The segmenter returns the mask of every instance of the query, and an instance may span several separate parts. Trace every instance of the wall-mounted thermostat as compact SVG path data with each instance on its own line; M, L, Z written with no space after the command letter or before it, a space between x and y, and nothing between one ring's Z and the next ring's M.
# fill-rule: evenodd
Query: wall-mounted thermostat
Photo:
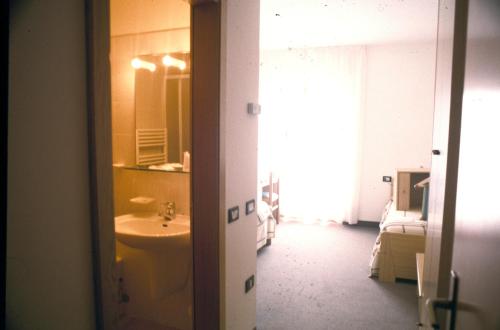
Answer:
M247 112L252 115L256 115L261 113L261 106L259 104L255 103L248 103L247 108Z

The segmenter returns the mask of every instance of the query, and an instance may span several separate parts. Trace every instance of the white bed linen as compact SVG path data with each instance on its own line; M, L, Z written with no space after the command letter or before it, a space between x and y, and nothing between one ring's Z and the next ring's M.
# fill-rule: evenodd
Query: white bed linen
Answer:
M386 205L383 213L381 219L380 226L387 222L395 222L399 221L400 222L413 221L420 220L422 216L421 210L415 210L401 211L396 209L396 204L391 199Z
M390 200L386 205L383 212L380 225L380 232L373 247L370 263L370 277L378 276L380 264L380 254L379 256L382 240L382 233L388 232L393 233L413 235L424 236L426 235L427 223L426 221L420 220L422 212L413 210L411 211L400 211L396 210L396 205Z
M276 221L273 216L272 211L270 207L267 203L263 201L259 201L257 207L257 250L266 245L268 239L271 239L275 237L275 229Z

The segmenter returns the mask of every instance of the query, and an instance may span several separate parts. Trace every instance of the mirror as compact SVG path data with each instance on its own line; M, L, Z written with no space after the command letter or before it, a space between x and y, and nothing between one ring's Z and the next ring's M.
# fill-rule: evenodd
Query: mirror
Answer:
M182 166L185 161L189 164L189 156L184 153L191 154L191 116L190 93L190 53L175 52L177 53L142 55L135 57L132 62L135 69L135 99L136 145L136 166L143 169L185 171L189 169Z

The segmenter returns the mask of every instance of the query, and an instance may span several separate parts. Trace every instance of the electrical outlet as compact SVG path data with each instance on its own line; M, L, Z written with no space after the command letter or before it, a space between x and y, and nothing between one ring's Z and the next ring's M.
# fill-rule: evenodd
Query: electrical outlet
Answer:
M228 223L234 222L235 221L239 219L239 206L237 206L230 208L228 211Z
M254 275L251 275L245 282L245 293L247 293L253 288L255 284L255 280Z
M392 182L392 177L390 176L383 176L383 182Z
M246 205L245 211L246 215L248 215L255 211L255 200L253 199L248 201L247 200Z

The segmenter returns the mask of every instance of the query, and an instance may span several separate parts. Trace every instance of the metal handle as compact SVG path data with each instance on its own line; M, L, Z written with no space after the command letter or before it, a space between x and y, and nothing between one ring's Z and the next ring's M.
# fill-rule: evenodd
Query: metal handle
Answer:
M451 299L443 298L436 298L432 299L430 298L426 300L426 306L430 322L433 329L440 329L439 323L436 317L436 309L438 308L447 309L451 311L450 324L449 330L455 330L455 324L457 308L458 298L458 288L459 280L458 276L456 272L452 270L451 273L452 286Z
M158 215L162 215L165 219L170 220L174 219L176 216L176 207L175 202L168 201L168 202L161 203L160 202Z
M426 306L428 314L430 325L431 325L433 329L440 329L440 326L437 320L436 313L436 309L439 308L449 309L450 307L449 306L450 302L448 299L444 298L435 298L433 299L429 298L426 302Z
M440 155L441 154L440 150L436 149L433 149L432 152L433 155Z

